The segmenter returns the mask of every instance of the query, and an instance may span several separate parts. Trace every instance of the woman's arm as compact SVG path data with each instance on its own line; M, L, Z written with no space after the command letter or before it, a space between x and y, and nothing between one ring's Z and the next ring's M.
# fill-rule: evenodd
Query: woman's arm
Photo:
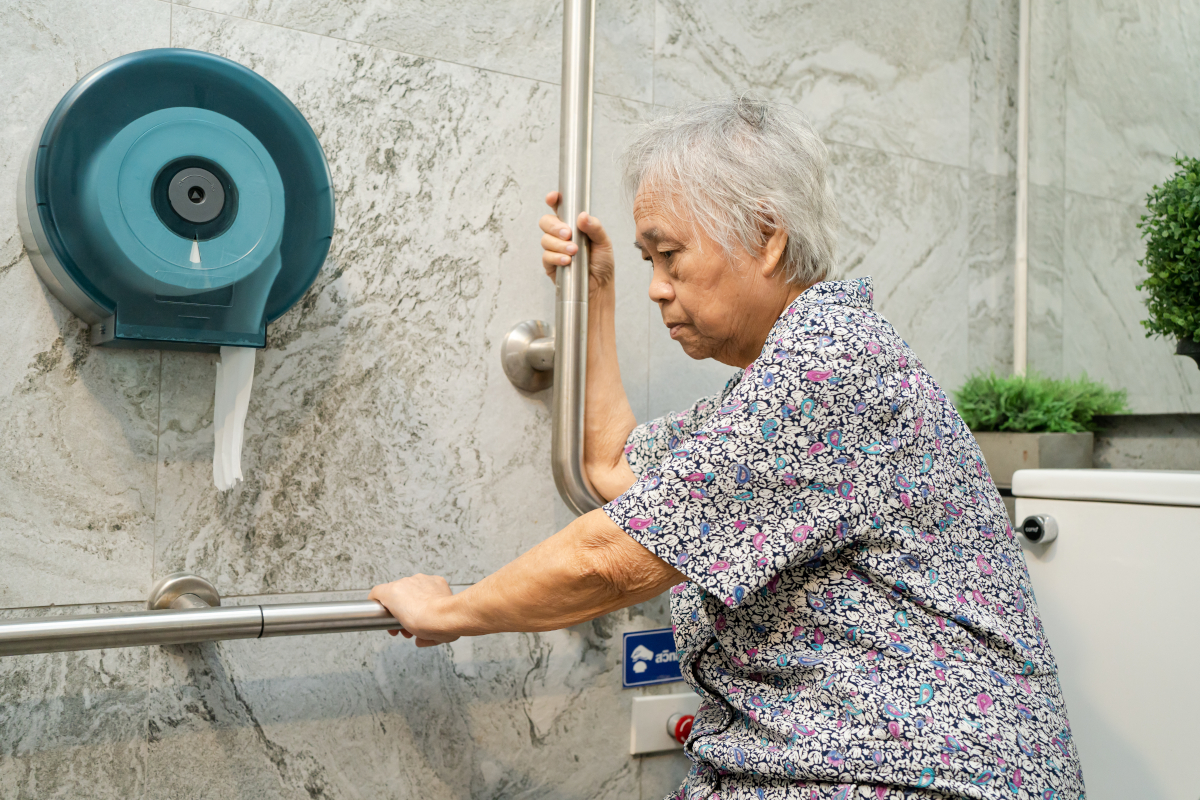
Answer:
M582 212L579 218L579 228L591 241L589 286L587 364L584 445L584 467L593 486L607 501L617 497L633 484L635 477L624 456L624 444L637 423L622 385L616 350L614 258L612 243L599 220ZM572 230L553 214L546 214L541 219L544 270L554 280L558 268L567 265L578 250L576 244L570 240ZM560 194L553 192L546 197L547 204L556 209Z
M565 628L650 599L687 578L632 539L600 509L585 514L492 575L453 596L444 578L418 575L374 587L369 597L382 603L402 623L405 637L416 637L417 646L428 646L453 641L459 637L502 632L532 632Z

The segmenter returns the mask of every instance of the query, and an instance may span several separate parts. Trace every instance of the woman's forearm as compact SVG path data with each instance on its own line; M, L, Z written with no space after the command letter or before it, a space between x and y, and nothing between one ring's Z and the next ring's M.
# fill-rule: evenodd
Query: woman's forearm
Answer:
M652 598L687 578L634 541L599 509L580 517L558 533L483 580L456 595L440 598L411 622L397 615L418 638L442 642L456 637L504 632L527 632L555 630L584 622L602 615Z
M588 306L587 374L586 389L584 459L589 479L596 490L606 499L612 500L629 488L636 479L624 456L624 444L637 423L622 384L616 349L615 314L615 286L611 283L592 292Z
M543 267L548 277L555 278L560 269L570 264L581 243L590 247L588 320L584 434L584 466L588 480L604 499L612 499L623 493L635 481L624 455L624 444L636 422L622 385L616 351L615 312L615 263L612 241L598 219L583 211L577 219L579 231L589 242L572 241L572 229L554 214L544 214L538 224L542 231ZM546 197L547 205L556 211L562 195L551 191Z

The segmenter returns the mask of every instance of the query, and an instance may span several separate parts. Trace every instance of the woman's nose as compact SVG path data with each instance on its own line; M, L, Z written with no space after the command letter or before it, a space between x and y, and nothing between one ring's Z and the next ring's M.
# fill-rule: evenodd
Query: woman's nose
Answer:
M651 300L656 303L668 302L674 299L674 294L673 287L670 281L660 276L657 269L651 279L648 292Z

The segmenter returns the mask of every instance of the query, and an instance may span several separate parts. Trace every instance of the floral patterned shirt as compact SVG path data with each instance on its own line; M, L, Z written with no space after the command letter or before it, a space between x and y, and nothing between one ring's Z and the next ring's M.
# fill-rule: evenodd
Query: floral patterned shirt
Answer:
M873 309L870 279L820 283L801 294L773 326L760 356L717 397L636 429L628 440L626 456L640 480L604 509L629 535L691 579L672 590L672 614L684 677L703 700L685 748L693 767L675 798L859 798L944 797L1076 800L1083 797L1083 780L1057 676L1019 545L976 443L946 396L891 325Z

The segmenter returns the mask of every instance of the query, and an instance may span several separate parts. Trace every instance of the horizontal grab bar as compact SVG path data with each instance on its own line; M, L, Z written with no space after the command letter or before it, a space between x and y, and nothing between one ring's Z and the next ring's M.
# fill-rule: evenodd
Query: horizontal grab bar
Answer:
M207 606L209 598L201 591L172 594L161 590L165 583L182 579L207 583L193 576L176 575L164 580L157 586L149 604L155 609L141 612L17 619L0 622L0 656L153 645L165 645L236 639L342 632L397 629L401 624L379 603L372 600L236 606Z
M398 629L400 625L382 605L374 601L336 601L331 602L167 610L80 616L29 618L0 622L0 656L138 646L179 644L223 640L340 632Z

